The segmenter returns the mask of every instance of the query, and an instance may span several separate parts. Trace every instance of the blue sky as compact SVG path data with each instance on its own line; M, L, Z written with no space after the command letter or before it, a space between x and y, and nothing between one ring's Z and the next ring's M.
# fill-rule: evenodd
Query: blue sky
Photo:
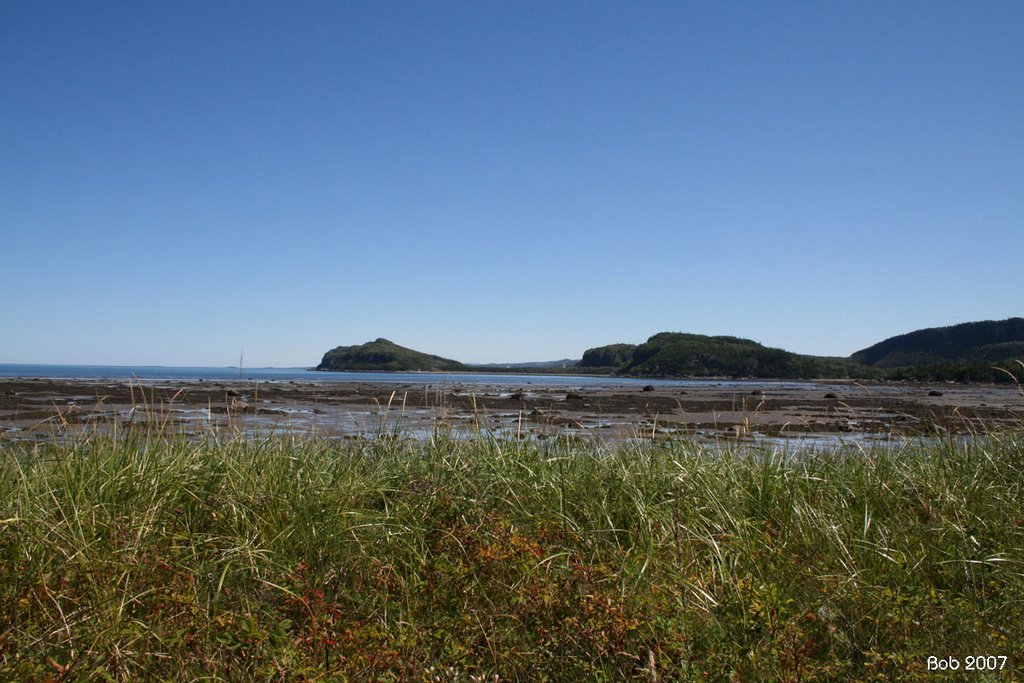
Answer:
M641 341L659 331L733 334L802 353L844 355L892 335L923 327L1024 314L1024 40L1024 2L360 2L2 3L0 15L0 362L228 365L244 351L246 365L313 366L327 348L381 338L468 362L543 360L579 356L591 345Z

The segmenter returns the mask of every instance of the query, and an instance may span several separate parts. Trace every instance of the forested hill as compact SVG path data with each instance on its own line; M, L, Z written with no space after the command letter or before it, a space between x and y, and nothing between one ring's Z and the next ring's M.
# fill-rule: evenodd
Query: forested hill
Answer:
M914 366L946 364L996 364L1024 357L1024 318L1017 317L999 321L985 321L964 323L952 326L923 329L892 337L852 354L851 359L860 363L882 368L904 368Z
M697 377L718 376L764 378L843 378L877 374L872 369L857 365L846 359L802 355L779 349L766 347L752 340L729 336L710 336L694 334L665 332L654 335L641 345L615 344L586 350L580 365L585 368L605 367L619 374L656 377L687 376Z
M379 338L374 341L355 346L340 346L326 352L316 370L360 371L450 371L465 370L466 366L459 362L434 355L427 354L403 347L383 338Z
M1024 356L1024 317L998 321L983 321L921 330L893 337L844 358L803 355L764 346L751 340L728 336L712 336L678 333L655 334L642 345L616 344L588 349L579 366L590 371L603 370L610 373L654 377L703 377L718 376L760 378L831 378L1001 382L1022 379Z
M771 379L906 379L936 381L974 381L991 382L1024 380L1024 332L1024 318L1017 317L1001 321L984 321L920 330L893 337L843 358L805 355L766 346L752 340L731 336L712 336L673 332L657 333L642 344L614 344L588 349L578 364L571 360L543 363L471 365L409 349L382 338L359 346L340 346L326 353L316 370L383 371L558 372L616 374L643 377L725 377Z

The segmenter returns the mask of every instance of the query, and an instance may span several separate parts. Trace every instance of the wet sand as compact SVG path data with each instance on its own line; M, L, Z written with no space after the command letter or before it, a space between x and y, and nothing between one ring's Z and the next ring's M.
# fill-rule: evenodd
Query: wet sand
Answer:
M394 384L309 381L139 381L0 378L0 439L45 439L70 429L107 429L113 426L148 424L195 434L213 430L239 430L249 433L312 433L331 436L356 436L399 431L421 437L443 427L470 434L480 429L502 435L544 438L562 434L594 434L608 439L686 434L709 438L761 436L804 438L817 435L842 435L872 438L944 434L972 434L1024 425L1024 397L1016 386L838 382L715 381L624 386L578 386L568 377L564 384L477 384L460 386L456 375L448 385Z

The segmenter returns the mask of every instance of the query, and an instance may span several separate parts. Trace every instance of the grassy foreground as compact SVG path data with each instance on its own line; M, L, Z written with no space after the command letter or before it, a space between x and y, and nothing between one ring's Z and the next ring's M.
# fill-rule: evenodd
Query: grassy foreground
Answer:
M964 446L950 444L852 455L821 453L796 460L757 450L713 451L688 443L615 447L557 441L537 443L452 439L440 433L427 443L394 438L341 443L314 439L188 439L141 433L82 436L61 446L0 445L0 680L101 680L690 681L934 680L944 676L927 671L928 657L1007 656L1002 671L959 673L970 680L1013 680L1024 661L1024 437L1012 435Z

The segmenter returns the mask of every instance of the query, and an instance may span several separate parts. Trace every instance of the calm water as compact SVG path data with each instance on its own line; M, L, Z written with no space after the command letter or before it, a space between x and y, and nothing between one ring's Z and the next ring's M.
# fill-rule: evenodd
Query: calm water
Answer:
M238 367L191 367L143 366L75 365L11 364L0 364L0 377L50 378L71 379L129 379L178 380L251 380L256 381L279 380L308 380L322 374L310 371L304 368L243 368L240 374Z
M672 380L638 379L600 376L545 375L482 373L372 372L317 372L302 368L243 368L240 372L238 367L192 367L11 364L0 364L0 377L75 379L217 381L249 381L358 382L362 383L432 385L479 385L577 387L608 387L648 385L680 387L693 386L759 386L779 388L792 387L805 387L814 383L778 381Z

